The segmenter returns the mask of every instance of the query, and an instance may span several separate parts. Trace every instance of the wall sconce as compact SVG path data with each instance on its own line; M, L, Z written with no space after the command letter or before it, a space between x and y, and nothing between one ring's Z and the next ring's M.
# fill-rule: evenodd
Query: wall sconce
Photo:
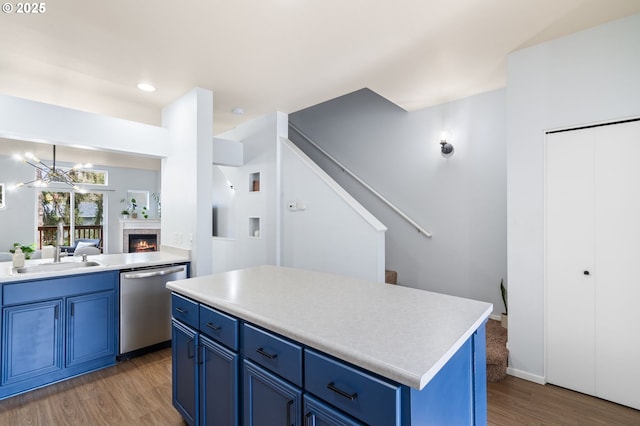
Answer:
M452 144L448 143L446 139L447 135L446 132L443 131L441 135L441 142L440 140L441 148L441 153L443 157L447 158L452 156L454 151L454 148Z

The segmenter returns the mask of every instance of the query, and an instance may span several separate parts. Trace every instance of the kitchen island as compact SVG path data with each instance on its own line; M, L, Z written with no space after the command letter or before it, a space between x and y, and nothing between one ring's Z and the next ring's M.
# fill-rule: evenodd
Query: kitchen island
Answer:
M173 293L174 404L189 424L204 424L212 412L225 412L227 424L260 425L265 417L292 424L301 424L309 419L326 424L416 425L431 424L486 424L485 322L493 308L491 304L404 287L389 285L329 274L274 266L262 266L166 283ZM208 384L206 367L216 354L223 354L226 382ZM219 397L223 385L229 395L224 406L209 407L211 387Z

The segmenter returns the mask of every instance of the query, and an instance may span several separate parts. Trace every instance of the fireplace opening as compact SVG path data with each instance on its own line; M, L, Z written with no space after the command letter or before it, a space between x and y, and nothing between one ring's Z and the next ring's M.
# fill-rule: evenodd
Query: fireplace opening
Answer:
M129 242L128 251L129 253L142 252L149 252L158 251L157 246L157 235L153 234L129 234Z

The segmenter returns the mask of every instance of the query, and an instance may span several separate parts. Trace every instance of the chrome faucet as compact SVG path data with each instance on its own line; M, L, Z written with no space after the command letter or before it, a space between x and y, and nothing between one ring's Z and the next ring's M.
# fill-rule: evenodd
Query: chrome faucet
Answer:
M64 233L64 224L62 220L61 219L58 223L57 227L56 236L56 245L54 253L54 262L60 262L61 252L61 246L63 245Z

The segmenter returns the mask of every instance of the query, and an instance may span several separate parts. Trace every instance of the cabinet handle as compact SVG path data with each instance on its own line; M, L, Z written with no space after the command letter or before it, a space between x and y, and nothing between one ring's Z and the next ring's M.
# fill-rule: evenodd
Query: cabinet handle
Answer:
M185 313L189 312L179 307L176 307L175 309L178 313L183 314L187 314Z
M277 358L277 354L272 354L265 351L263 347L260 347L255 351L262 355L268 358L269 359L273 359Z
M351 394L345 391L340 389L335 386L334 382L332 382L327 385L327 388L335 392L341 396L346 398L352 401L356 399L358 395L355 393Z
M57 305L55 305L54 310L54 318L56 321L59 317L59 306Z
M291 414L291 409L294 403L294 400L290 400L287 404L287 410L286 425L289 426L294 426L291 422L291 417L290 412Z
M207 325L206 326L210 328L215 331L220 331L221 329L221 327L215 325L210 322L205 324Z
M74 316L74 309L75 303L71 303L70 306L70 316Z
M194 340L189 340L187 346L188 353L187 355L189 359L194 358L195 356Z
M590 276L590 272L588 270L584 270L583 273L583 274L588 276L589 274Z
M315 416L312 412L308 412L305 417L305 426L316 426L316 422L315 421L316 417Z

